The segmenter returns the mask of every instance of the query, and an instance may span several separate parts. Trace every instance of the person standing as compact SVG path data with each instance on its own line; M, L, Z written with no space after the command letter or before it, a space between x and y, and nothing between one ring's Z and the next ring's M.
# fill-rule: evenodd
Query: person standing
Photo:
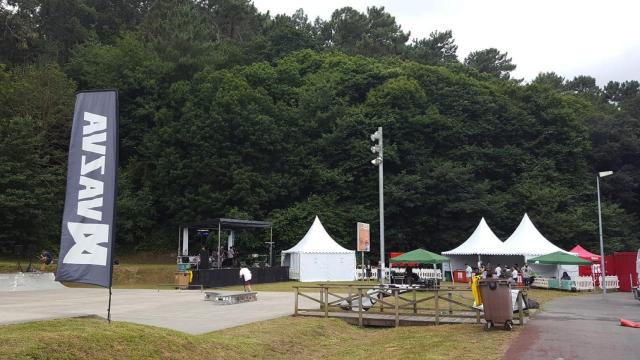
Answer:
M40 271L45 273L46 267L52 263L53 258L52 254L49 251L45 250L41 252L40 259Z
M249 269L243 264L240 266L242 266L239 272L240 277L243 281L244 291L246 292L250 292L252 291L250 282L252 278L252 275Z
M235 262L236 262L234 256L235 258L235 248L236 247L232 246L228 249L227 254L227 256L232 267L234 267L236 266Z
M514 284L517 284L518 272L517 265L514 265L511 272L511 278Z
M498 264L495 269L495 272L497 276L497 278L500 278L501 276L502 268L501 270L500 264Z
M530 269L529 268L527 263L525 263L521 269L523 278L523 282L525 286L529 286Z
M469 287L470 289L472 282L472 278L473 274L472 273L472 269L470 265L466 264L465 265L465 273L467 281L468 281Z
M202 245L201 250L199 256L200 260L198 269L208 269L210 268L209 259L209 255L205 245Z

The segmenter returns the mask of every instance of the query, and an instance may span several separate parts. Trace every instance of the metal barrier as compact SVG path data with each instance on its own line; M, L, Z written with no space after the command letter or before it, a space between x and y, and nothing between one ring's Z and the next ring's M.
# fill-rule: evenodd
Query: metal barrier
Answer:
M418 275L422 279L434 279L443 280L441 269L412 269L413 273ZM363 273L363 269L357 267L356 272L357 279L362 280L374 280L378 278L378 268L371 268L367 275L367 268ZM405 268L384 268L385 278L389 278L389 270L395 273L405 274Z
M582 276L584 277L579 277L574 281L576 290L581 291L590 291L594 289L593 279L590 277L586 277Z
M619 281L617 276L605 276L605 284L607 289L619 289ZM600 277L600 288L602 288L602 282L602 277Z
M540 288L544 288L548 289L549 287L548 279L544 278L536 277L533 282L532 285L532 287Z
M573 280L565 280L550 278L546 278L536 277L533 282L532 287L549 289L555 289L571 291L590 291L594 289L593 281L591 277L578 277Z

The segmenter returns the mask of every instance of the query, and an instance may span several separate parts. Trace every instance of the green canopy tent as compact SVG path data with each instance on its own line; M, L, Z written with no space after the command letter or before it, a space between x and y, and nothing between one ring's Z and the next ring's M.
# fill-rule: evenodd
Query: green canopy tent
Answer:
M449 261L449 258L428 251L420 248L403 254L399 256L392 258L389 261L392 263L409 263L432 264L438 264Z
M590 265L593 263L577 256L558 251L553 253L548 254L528 259L528 262L538 264L563 265Z
M569 254L564 252L559 251L548 254L528 259L529 263L539 264L558 265L590 265L593 263L574 255ZM559 273L559 266L558 269L558 279L560 278Z
M408 252L396 257L390 259L389 262L392 263L408 263L431 264L439 264L450 261L450 258L431 252L420 248L415 250Z

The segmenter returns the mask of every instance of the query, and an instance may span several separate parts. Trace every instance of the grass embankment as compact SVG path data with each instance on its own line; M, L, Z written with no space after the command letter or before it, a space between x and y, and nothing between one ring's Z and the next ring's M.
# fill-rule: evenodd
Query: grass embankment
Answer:
M124 256L119 258L119 265L114 265L113 282L115 288L153 288L160 284L170 284L174 283L174 273L176 270L175 257L165 254L159 254L146 253L133 256ZM13 273L19 271L18 262L12 259L0 259L0 273ZM56 264L52 264L46 267L46 272L56 272ZM20 265L23 271L27 270L28 262L21 261ZM66 284L67 286L78 287L90 287L90 285L76 284ZM36 260L31 264L36 270L40 270L40 265Z
M0 357L14 359L110 359L114 358L137 359L161 358L166 359L181 359L191 357L234 359L256 358L317 359L351 358L374 359L402 358L409 359L499 359L518 331L510 332L498 331L484 332L480 326L455 326L384 328L360 328L336 319L305 318L283 317L275 320L265 321L195 336L165 329L122 322L107 323L101 319L89 318L46 321L4 326L0 326Z

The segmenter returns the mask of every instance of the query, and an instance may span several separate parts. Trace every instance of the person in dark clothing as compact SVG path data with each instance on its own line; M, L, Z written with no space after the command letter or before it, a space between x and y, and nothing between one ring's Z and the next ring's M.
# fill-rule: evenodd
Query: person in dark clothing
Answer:
M209 269L210 267L209 259L209 255L207 250L205 246L203 245L200 252L200 256L199 269Z
M563 274L561 278L561 280L571 280L571 279L567 272L565 272L567 271L563 272Z
M40 271L43 272L46 270L46 266L50 265L52 263L53 259L53 258L52 254L48 251L45 250L41 253L40 258Z

